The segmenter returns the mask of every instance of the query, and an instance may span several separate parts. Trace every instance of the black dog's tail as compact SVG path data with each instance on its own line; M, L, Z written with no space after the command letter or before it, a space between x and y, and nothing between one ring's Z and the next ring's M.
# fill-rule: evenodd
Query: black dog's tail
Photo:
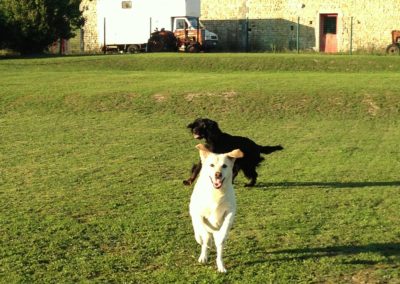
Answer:
M268 154L272 153L276 151L279 151L284 149L281 145L278 145L274 146L260 146L260 152L264 154Z

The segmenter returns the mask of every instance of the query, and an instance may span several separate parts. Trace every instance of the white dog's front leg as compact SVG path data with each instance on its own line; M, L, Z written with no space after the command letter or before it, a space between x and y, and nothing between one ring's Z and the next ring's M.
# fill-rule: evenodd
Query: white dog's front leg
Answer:
M222 273L226 273L227 271L225 267L224 268L223 258L222 260L223 253L223 249L224 243L220 243L222 244L216 246L217 252L217 260L216 258L217 267L218 271Z
M207 263L208 259L208 251L207 251L208 249L206 244L204 242L203 245L201 247L201 253L198 259L199 264L200 263L204 263L203 264Z
M218 231L213 234L216 247L225 242L225 241L228 236L229 231L233 223L234 219L234 212L231 212L227 214L221 226L219 231Z
M229 230L233 222L234 216L234 212L229 212L226 216L222 225L219 231L214 233L214 238L215 244L217 251L217 259L216 259L218 271L223 273L227 272L226 268L224 267L223 258L222 260L223 254L223 250L225 241L227 238Z
M211 236L211 234L207 232L204 232L202 236L202 241L203 241L201 245L201 253L199 258L198 261L199 262L205 264L203 263L207 263L208 259L208 248Z

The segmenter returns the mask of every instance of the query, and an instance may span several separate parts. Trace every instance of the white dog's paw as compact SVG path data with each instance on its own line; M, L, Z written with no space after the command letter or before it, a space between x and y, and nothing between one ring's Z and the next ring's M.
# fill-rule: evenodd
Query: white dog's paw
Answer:
M225 267L223 265L221 266L218 265L217 270L218 268L218 272L222 273L226 273L227 271Z
M202 253L198 259L198 262L204 264L208 262L208 258L207 255L204 255Z
M222 260L220 259L218 259L216 260L217 264L217 268L220 273L226 273L227 271Z

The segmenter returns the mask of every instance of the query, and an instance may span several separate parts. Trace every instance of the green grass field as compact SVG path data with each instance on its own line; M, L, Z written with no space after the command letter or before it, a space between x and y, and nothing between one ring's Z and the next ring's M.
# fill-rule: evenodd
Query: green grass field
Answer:
M0 60L0 282L5 283L102 283L400 283L400 72L400 57L246 54L140 54L126 55ZM282 144L286 150L270 155L259 168L258 186L251 189L244 188L245 178L240 174L236 184L237 216L227 244L224 257L228 274L217 274L214 249L208 265L197 264L200 248L194 240L188 208L192 188L181 185L192 164L198 160L196 143L185 126L200 115L217 120L223 130L232 134L247 136L264 145Z

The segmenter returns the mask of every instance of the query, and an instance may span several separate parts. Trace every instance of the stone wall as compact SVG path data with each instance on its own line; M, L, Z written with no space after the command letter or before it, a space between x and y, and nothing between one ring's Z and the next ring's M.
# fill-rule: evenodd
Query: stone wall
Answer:
M297 26L299 22L299 43L301 49L307 49L320 50L320 14L337 14L337 42L338 52L347 52L350 47L351 23L353 19L353 31L352 44L353 50L384 50L391 41L391 30L400 29L400 0L349 0L345 1L339 0L300 0L202 0L202 21L208 29L219 34L222 49L244 50L246 46L251 50L283 50L296 48L297 32Z
M100 52L100 45L98 41L97 26L97 11L96 0L82 0L80 7L82 12L85 19L85 24L83 29L83 33L84 51L87 52Z

